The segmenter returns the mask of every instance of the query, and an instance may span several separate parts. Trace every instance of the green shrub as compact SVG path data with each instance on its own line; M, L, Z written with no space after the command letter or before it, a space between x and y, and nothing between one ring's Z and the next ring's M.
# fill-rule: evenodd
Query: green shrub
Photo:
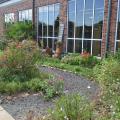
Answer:
M89 103L87 102L86 101L86 100L81 97L79 96L81 95L75 94L71 94L73 95L62 96L56 103L55 109L50 111L52 119L53 120L90 120L92 116L92 110Z
M119 81L120 79L120 66L119 62L115 59L111 57L112 58L104 59L101 63L101 64L96 66L94 69L94 73L95 77L100 83L101 84L106 85L110 85L114 83L115 82Z
M80 64L81 60L81 56L78 54L69 54L65 56L64 56L61 61L63 63L73 65L80 65L81 63Z
M4 37L0 37L0 50L4 50L7 46L9 42L9 40L8 40Z
M37 76L39 76L39 71L36 66L35 64L38 59L40 58L40 54L38 49L37 48L35 43L31 41L29 41L23 44L24 43L11 43L4 52L2 56L0 56L0 68L1 66L0 73L0 80L11 80L9 81L16 80L23 81L28 80Z
M100 100L102 104L99 104L101 105L97 107L100 107L100 112L102 112L104 107L105 114L101 115L103 116L104 119L104 117L110 120L116 119L114 120L116 120L120 119L120 92L119 94L120 88L120 64L118 60L119 59L117 59L113 57L109 57L109 58L103 60L101 64L102 65L99 65L94 68L94 73L95 77L100 84L102 88L102 93L101 100Z
M91 55L87 53L85 54L86 53L79 55L81 54L69 54L62 58L61 62L66 64L75 65L80 65L86 67L92 67L99 63L100 59L99 61L95 56L91 56Z
M8 27L6 31L6 35L8 39L11 39L15 41L17 40L20 41L27 39L32 39L34 35L34 31L32 26L32 22L28 21L30 22L26 21L24 22L17 22L13 24L12 24Z

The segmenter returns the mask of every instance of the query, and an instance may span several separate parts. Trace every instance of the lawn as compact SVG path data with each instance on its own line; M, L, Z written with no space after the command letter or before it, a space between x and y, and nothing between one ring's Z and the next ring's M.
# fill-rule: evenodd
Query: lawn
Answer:
M3 51L1 49L0 52L0 56L3 55Z

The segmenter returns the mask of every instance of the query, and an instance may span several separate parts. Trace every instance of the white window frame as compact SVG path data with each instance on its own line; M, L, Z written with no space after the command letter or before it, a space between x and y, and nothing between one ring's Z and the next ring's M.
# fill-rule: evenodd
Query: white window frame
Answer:
M82 40L82 54L84 51L83 44L84 40L90 40L91 42L91 56L93 53L93 41L101 41L101 45L102 43L102 39L94 39L93 37L94 27L94 23L95 9L95 0L93 0L93 11L92 15L93 13L92 26L92 37L89 39L83 37L84 35L84 29L85 15L85 10L86 0L84 0L83 16L83 27L82 34L82 38L76 38L75 35L76 31L75 33L76 28L75 30L76 25L74 25L74 37L72 38L67 37L66 45L66 52L68 52L68 40L71 40L69 39L74 40L74 46L73 51L75 54L75 41L78 40ZM67 35L68 37L68 31L69 25L68 27L69 17L69 2L72 2L75 1L75 20L76 22L76 18L77 14L76 16L77 11L76 13L77 8L76 10L77 7L76 0L71 0L69 1L68 0L67 14ZM103 23L102 30L103 32L104 24L104 10L103 11ZM105 0L104 1L104 7L105 9Z

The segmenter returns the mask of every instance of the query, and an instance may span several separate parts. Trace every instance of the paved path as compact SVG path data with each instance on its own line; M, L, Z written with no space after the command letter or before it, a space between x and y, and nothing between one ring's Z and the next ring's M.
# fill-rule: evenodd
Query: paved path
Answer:
M14 120L12 116L11 118L11 115L7 112L0 106L0 120Z
M25 97L19 96L15 96L15 98L11 100L3 100L1 106L6 110L13 116L15 120L25 120L26 116L25 118L26 115L29 111L30 110L36 111L37 114L42 114L42 115L46 114L47 110L55 105L54 104L52 101L46 102L48 101L44 101L43 97L39 95L25 95ZM40 69L41 71L55 75L57 77L62 77L64 80L64 84L65 84L64 88L64 92L67 94L68 93L79 93L84 96L90 100L91 100L95 99L100 91L99 87L96 83L85 78L81 76L78 76L72 73L60 70L55 68L45 67L40 67ZM4 99L4 96L3 99L0 95L0 100ZM1 115L0 117L0 120L3 120L5 119L1 119ZM5 120L7 120L6 118ZM10 118L9 120L11 120ZM0 113L1 114L1 111Z
M86 97L91 100L95 99L98 95L100 91L100 89L98 85L99 84L97 84L93 81L87 79L81 76L76 75L70 72L65 71L61 70L51 67L40 67L40 69L41 71L53 74L57 76L63 77L64 79L64 91L70 93L80 93L81 95Z

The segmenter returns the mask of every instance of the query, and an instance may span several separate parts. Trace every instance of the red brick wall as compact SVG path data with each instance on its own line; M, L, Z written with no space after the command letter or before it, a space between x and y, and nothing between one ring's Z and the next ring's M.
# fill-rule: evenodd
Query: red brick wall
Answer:
M108 40L109 38L108 45L109 51L113 52L114 51L115 41L116 27L117 12L117 6L118 0L112 0L111 7L111 12L110 25L109 23L110 29L109 37ZM102 48L102 50L101 48L102 56L104 56L106 52L105 53L106 49L106 42L107 44L106 40L107 34L107 29L108 15L108 0L105 0L105 6L104 17L103 32Z

